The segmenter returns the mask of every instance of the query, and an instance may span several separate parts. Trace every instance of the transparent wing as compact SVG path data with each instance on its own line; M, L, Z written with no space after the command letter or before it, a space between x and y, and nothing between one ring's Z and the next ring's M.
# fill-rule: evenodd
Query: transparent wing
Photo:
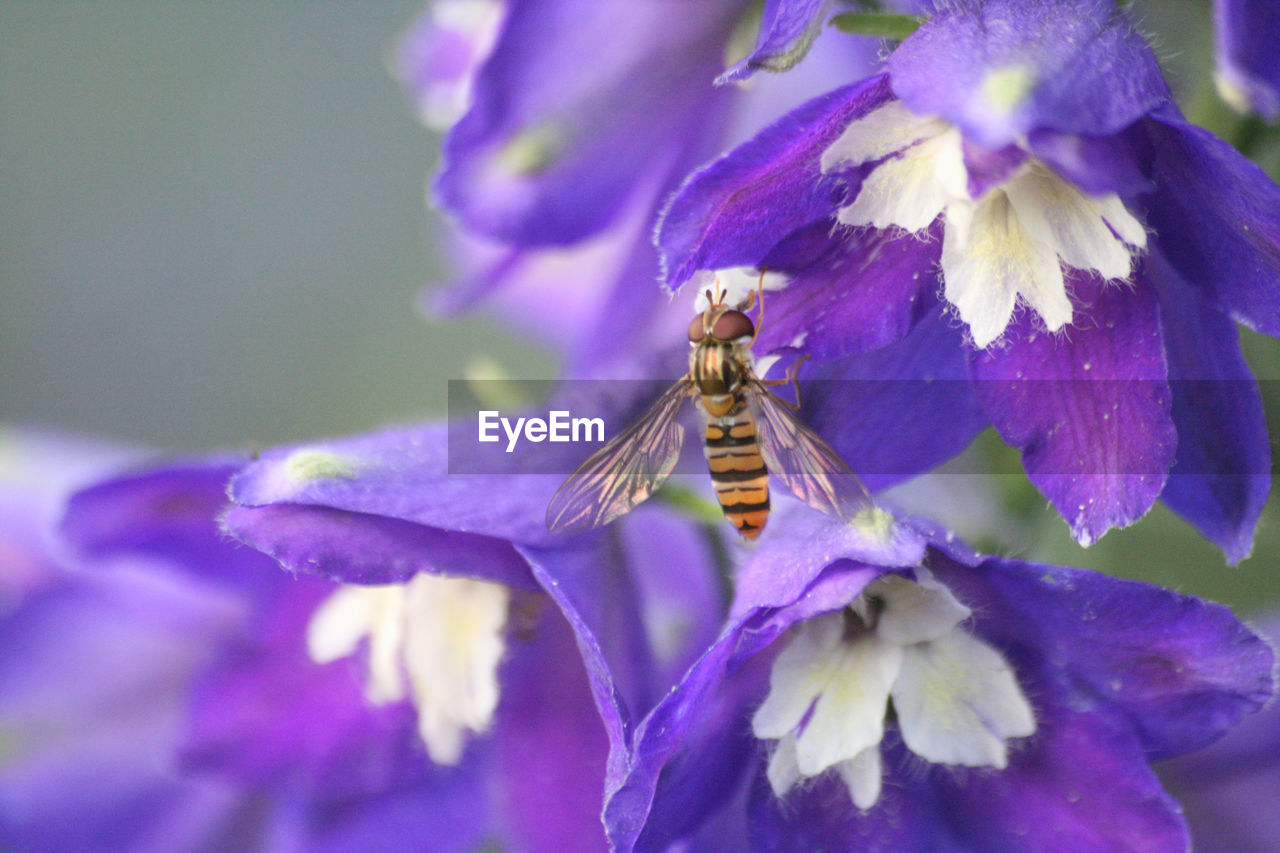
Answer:
M757 439L767 467L795 496L811 506L838 518L851 519L872 506L873 502L865 487L840 456L803 422L789 406L773 394L756 377L748 379L748 398L757 422Z
M560 487L549 503L546 518L547 528L556 533L574 533L609 523L649 497L667 478L678 459L683 440L683 429L674 419L692 383L686 377L666 392L634 423L586 460Z

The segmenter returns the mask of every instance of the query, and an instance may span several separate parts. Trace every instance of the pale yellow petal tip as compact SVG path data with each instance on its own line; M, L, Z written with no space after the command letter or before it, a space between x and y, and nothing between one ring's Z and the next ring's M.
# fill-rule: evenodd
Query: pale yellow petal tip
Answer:
M1008 115L1015 111L1035 86L1037 79L1033 69L1027 66L1011 65L990 70L985 75L980 85L980 92L987 103L995 110L1004 115Z
M280 472L287 481L296 485L301 485L322 479L354 479L362 466L361 460L353 456L340 454L319 448L302 448L293 452L280 463Z
M1235 111L1246 114L1253 110L1246 90L1232 79L1230 75L1219 69L1213 74L1213 80L1216 91L1222 100Z
M849 523L856 531L869 541L879 544L886 544L892 541L898 533L898 526L895 517L889 512L877 506L872 505L858 513Z
M508 175L519 177L529 177L544 171L557 160L568 142L568 136L564 128L552 122L547 122L515 133L497 150L496 165Z

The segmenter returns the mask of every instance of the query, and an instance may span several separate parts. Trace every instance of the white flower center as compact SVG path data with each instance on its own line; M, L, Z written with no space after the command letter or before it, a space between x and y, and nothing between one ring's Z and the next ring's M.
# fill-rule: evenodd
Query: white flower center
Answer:
M507 620L509 592L503 585L467 579L449 578L420 573L406 583L381 586L342 586L318 607L308 625L307 640L310 657L319 664L352 655L361 641L367 637L369 659L366 698L378 705L410 698L418 711L418 729L433 762L453 766L461 759L468 732L482 733L492 720L499 696L497 669L505 650L503 631Z
M984 348L1002 336L1020 299L1034 310L1052 332L1073 320L1061 266L1096 272L1106 279L1128 279L1134 253L1146 247L1146 232L1115 193L1094 197L1084 193L1033 158L1029 158L1002 180L986 188L978 198L971 197L961 134L941 118L913 115L900 101L893 101L852 123L823 154L821 165L824 173L882 160L867 175L855 200L838 212L837 219L844 224L882 228L897 227L916 234L925 231L940 215L945 218L942 262L945 296L968 326L976 347Z
M854 804L865 811L879 799L881 780L880 748L888 704L892 701L904 743L916 754L933 763L1002 768L1007 765L1007 740L1031 735L1036 727L1033 712L1013 673L998 651L971 635L961 626L971 612L925 571L920 569L918 583L893 574L874 581L849 609L824 615L800 625L773 663L768 696L751 720L756 737L777 741L766 772L775 794L781 797L800 780L836 768Z

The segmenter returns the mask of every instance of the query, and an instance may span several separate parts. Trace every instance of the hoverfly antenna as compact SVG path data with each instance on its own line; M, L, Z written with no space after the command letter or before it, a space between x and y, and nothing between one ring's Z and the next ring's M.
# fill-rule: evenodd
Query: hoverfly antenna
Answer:
M754 344L762 325L764 309L763 290L763 281L768 268L762 265L756 291L752 293L758 306L758 313L755 322L755 326L750 343Z

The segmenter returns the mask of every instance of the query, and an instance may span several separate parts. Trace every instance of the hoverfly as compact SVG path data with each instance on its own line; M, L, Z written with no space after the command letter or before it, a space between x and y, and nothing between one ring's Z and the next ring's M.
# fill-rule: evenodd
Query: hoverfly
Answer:
M678 460L685 432L675 419L685 397L696 396L706 416L704 448L716 495L726 517L746 540L754 540L761 533L770 512L768 472L772 471L794 495L812 507L848 520L872 505L870 496L840 456L798 418L799 390L795 383L796 363L783 380L761 380L754 371L751 351L763 313L763 271L759 287L736 307L727 306L717 281L716 293L706 292L710 306L692 320L687 331L691 350L688 373L658 399L643 416L586 460L553 495L545 518L552 533L573 533L610 523L649 497L667 478ZM791 383L796 390L796 405L773 394L767 387ZM746 314L758 300L760 311L754 324Z

